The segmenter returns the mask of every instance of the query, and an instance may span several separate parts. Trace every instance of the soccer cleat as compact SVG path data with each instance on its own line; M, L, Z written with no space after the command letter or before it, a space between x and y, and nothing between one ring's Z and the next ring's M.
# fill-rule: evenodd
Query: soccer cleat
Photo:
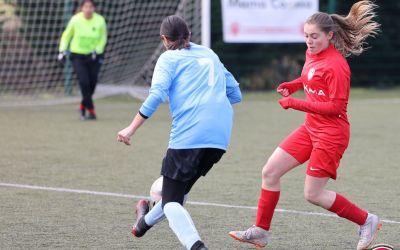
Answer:
M233 231L229 232L229 235L236 240L243 242L249 243L254 245L258 248L262 248L268 245L268 237L269 233L268 231L254 225L248 229L245 231Z
M193 245L190 250L208 250L208 249L204 244L203 242L199 240L200 241L196 241Z
M90 115L84 116L80 115L80 118L78 118L82 121L94 120L98 119L96 117L96 115L88 114Z
M380 230L382 226L382 224L378 217L376 215L368 213L368 216L366 222L362 225L360 226L359 233L359 241L357 246L357 250L362 250L366 249L371 245L375 238L377 234L378 230Z
M86 113L86 109L85 108L81 108L80 111L80 115L83 117L85 117Z
M80 116L79 118L81 121L86 120L86 111L84 107L84 105L83 107L81 103L81 106L79 110Z
M96 120L97 118L95 114L89 113L89 114L86 118L86 120Z
M139 200L136 206L136 222L132 229L132 234L136 237L142 237L152 226L147 225L144 219L145 215L149 212L149 201L144 199L140 199L142 200Z

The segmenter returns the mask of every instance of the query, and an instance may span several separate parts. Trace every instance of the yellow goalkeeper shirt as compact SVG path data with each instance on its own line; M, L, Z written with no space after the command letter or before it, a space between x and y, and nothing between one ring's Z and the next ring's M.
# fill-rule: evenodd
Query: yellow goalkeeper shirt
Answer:
M69 50L73 53L86 55L91 53L92 51L96 51L97 54L103 54L107 40L107 31L105 19L100 15L94 12L91 19L86 19L81 11L72 17L62 35L59 50L61 53L67 50L69 45Z

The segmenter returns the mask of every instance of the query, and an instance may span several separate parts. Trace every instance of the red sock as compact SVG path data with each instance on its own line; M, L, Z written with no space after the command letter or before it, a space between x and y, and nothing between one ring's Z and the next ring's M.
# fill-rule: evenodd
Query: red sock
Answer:
M89 109L89 113L95 115L96 114L95 109Z
M85 107L83 103L81 103L80 106L80 110L84 110L85 108Z
M359 225L363 225L368 217L368 213L351 202L341 195L337 193L336 192L336 197L334 202L331 208L327 210L335 213L339 216L347 219Z
M271 222L274 212L276 206L279 200L280 192L281 191L270 191L265 189L261 189L260 197L259 199L257 213L256 219L256 223L255 225L262 228L266 230L269 230Z

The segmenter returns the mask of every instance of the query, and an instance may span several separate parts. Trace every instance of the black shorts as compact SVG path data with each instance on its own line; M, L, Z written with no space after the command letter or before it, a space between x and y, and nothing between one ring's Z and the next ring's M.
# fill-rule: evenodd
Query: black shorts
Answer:
M171 179L184 182L192 179L199 175L205 176L209 170L213 167L213 165L219 161L225 152L225 150L213 148L195 148L193 149L168 149L166 155L163 160L162 164L161 175L165 176Z

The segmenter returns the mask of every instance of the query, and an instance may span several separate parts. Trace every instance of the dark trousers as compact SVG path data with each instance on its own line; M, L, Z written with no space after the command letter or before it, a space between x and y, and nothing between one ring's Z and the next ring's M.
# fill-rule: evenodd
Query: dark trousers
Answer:
M91 55L83 55L71 53L71 59L75 73L77 74L80 88L82 96L82 100L81 104L89 110L93 110L94 108L92 97L95 91L96 86L101 65L102 56L97 56L96 60L92 59Z

